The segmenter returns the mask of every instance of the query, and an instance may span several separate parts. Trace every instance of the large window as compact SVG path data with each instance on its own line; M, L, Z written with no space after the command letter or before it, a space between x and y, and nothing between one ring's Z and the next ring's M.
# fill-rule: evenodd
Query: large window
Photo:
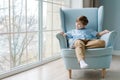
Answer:
M44 1L39 0L1 0L0 3L0 74L6 71L10 70L14 68L22 65L26 65L32 63L39 62L45 60L58 54L60 50L59 51L59 46L58 41L55 36L58 31L59 33L61 24L60 23L59 8L65 6L65 7L69 7L70 3L70 0L42 0ZM43 5L39 5L39 1L43 2L42 3L42 4ZM43 20L40 22L44 22L42 24L38 23L41 21L39 20ZM43 9L40 10L41 7L39 6L42 6ZM42 34L42 36L38 36L41 34ZM42 15L42 19L41 17Z
M44 59L48 58L52 56L54 56L58 54L59 51L60 53L60 49L58 41L55 36L56 34L57 33L61 31L61 27L60 27L61 25L60 20L59 9L62 7L69 7L70 5L70 0L44 0L43 3L43 57Z
M26 1L28 0L1 0L0 5L0 73L4 71L9 70L12 68L17 67L17 66L29 63L38 61L38 27L38 1L34 0L29 0L29 2Z

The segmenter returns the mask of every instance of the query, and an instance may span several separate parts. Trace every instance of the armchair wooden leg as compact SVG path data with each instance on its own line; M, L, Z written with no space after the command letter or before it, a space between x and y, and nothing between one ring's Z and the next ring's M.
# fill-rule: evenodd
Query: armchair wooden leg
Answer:
M68 70L69 74L69 78L71 79L72 70Z
M102 70L102 78L105 78L106 73L106 69L104 67Z

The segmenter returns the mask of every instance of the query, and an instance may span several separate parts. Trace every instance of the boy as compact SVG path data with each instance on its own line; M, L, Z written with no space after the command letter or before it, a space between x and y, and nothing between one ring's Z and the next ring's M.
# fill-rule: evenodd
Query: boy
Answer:
M70 39L72 39L72 40L69 44L71 48L75 48L75 50L78 62L80 63L80 67L83 68L87 68L88 65L87 64L85 61L85 49L88 48L98 48L105 47L105 42L104 40L96 39L99 37L109 32L108 30L103 30L105 31L99 32L99 33L94 30L86 28L86 26L88 23L89 22L86 16L83 16L79 17L76 21L76 29L66 32L67 33L62 32L60 33L64 36L66 36Z

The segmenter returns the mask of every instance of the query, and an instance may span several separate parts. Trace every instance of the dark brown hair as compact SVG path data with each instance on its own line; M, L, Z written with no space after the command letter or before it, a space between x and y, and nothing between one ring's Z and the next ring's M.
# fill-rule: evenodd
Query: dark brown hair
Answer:
M76 22L80 21L83 25L87 25L89 21L88 20L86 16L82 16L78 18L77 17Z

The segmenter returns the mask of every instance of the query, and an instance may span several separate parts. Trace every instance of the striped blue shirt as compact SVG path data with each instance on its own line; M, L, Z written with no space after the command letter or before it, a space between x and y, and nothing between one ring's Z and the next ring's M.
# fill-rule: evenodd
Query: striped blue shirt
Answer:
M94 30L86 28L82 28L84 29L80 29L78 30L76 29L66 32L67 37L69 40L69 47L72 47L76 39L77 40L79 39L84 40L89 40L96 39L98 37L96 36L98 32Z

